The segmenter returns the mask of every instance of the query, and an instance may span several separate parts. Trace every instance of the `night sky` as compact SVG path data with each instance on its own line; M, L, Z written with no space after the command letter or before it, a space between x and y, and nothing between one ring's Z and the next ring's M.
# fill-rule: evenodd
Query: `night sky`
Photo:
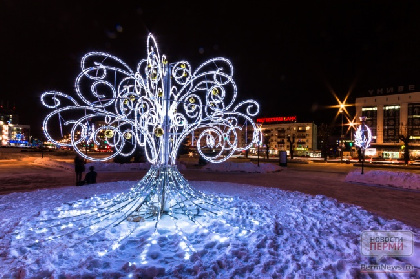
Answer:
M86 53L92 51L103 51L119 57L134 69L137 64L146 54L146 39L149 32L153 33L157 40L162 54L166 54L169 61L189 60L194 69L207 59L220 56L230 59L235 68L235 76L240 100L252 98L261 103L261 117L296 115L299 122L332 123L337 110L326 107L337 104L331 90L342 100L350 92L348 103L354 103L357 96L367 96L367 89L414 85L420 91L420 1L249 1L188 1L46 1L0 0L0 26L1 44L0 67L0 99L4 105L15 106L20 118L19 124L30 124L34 135L40 131L42 120L48 112L40 105L40 95L45 91L55 90L74 95L73 83L80 70L80 59Z

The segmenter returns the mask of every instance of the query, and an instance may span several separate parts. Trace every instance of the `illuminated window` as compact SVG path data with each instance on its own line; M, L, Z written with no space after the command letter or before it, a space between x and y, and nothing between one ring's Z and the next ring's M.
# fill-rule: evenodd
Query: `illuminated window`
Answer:
M371 130L373 139L376 139L376 135L377 131L376 126L377 128L377 107L363 107L362 110L362 116L365 116L366 118L366 125L368 125ZM373 140L372 143L375 143L376 141L377 140Z
M408 113L407 130L409 136L410 134L410 138L412 141L412 143L420 143L420 103L411 103L409 104L408 105Z
M398 109L399 111L400 107L399 105L395 105L393 106L384 106L384 108L382 109L387 110L397 110Z
M375 110L376 112L377 108L378 107L364 107L363 106L362 111L370 111Z
M386 143L398 143L399 141L399 134L400 106L398 105L393 105L389 106L384 106L383 119L383 142Z

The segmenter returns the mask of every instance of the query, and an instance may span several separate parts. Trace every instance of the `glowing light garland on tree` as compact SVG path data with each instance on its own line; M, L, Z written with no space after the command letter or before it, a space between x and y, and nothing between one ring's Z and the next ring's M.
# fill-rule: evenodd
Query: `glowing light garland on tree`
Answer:
M90 160L108 160L118 155L129 156L134 152L137 144L145 148L148 161L155 165L174 165L178 149L183 141L193 130L201 129L200 139L206 138L206 147L219 149L216 154L210 155L203 153L200 140L197 145L199 153L207 160L214 163L226 161L235 152L249 149L259 136L255 124L252 119L258 112L258 104L251 99L235 105L237 94L237 88L233 78L233 67L229 60L220 57L208 60L193 72L189 63L185 61L169 64L165 56L160 56L155 39L150 35L147 42L148 58L139 62L135 73L120 59L105 53L99 52L88 53L82 58L81 67L82 71L76 79L75 86L76 92L82 103L81 105L73 98L63 93L54 91L44 93L41 98L43 105L54 110L43 121L43 130L49 141L60 146L71 146L83 157ZM80 145L89 140L99 145L103 133L108 140L109 145L115 149L114 153L106 158L96 159L84 153ZM71 126L71 144L62 144L50 135L49 125L57 115L60 121L66 113L68 117L63 126ZM254 129L253 140L245 147L238 146L238 133L242 128L240 120L251 124ZM95 121L103 121L105 125L96 129L89 126ZM90 87L89 97L82 93L82 88ZM123 152L124 147L131 145L130 151ZM79 118L73 117L77 113L81 114ZM71 105L62 105L63 100ZM133 136L135 144L131 144Z
M364 122L365 122L365 117L360 117L361 123L362 121L361 125L359 125L354 136L355 144L357 146L363 150L367 149L370 145L372 138L371 130L369 128Z
M231 198L208 195L194 189L180 173L175 165L178 150L183 140L195 130L200 130L196 148L204 159L214 163L223 162L236 152L248 149L260 140L261 135L252 119L258 112L259 105L252 99L235 104L237 88L233 78L233 67L229 60L222 58L209 59L194 71L186 60L170 64L164 55L160 56L156 41L151 34L147 40L147 59L141 60L134 72L121 59L102 52L87 53L81 60L81 72L76 79L75 88L81 103L72 97L57 91L45 92L41 98L43 105L54 110L46 116L43 125L44 132L49 141L60 146L72 146L76 152L86 159L105 161L118 155L129 156L136 150L136 144L144 148L147 159L152 165L151 169L129 192L120 194L112 198L91 198L91 206L87 207L81 201L57 209L57 218L40 220L38 228L28 228L24 234L30 239L36 239L35 243L55 240L67 235L83 231L81 239L75 239L75 245L83 240L101 233L121 224L127 226L124 234L116 238L110 248L115 249L136 230L141 222L154 222L154 232L148 240L153 244L157 239L159 222L164 214L175 223L176 233L183 238L182 247L188 257L194 250L183 235L179 222L187 220L202 228L209 216L217 216L229 226L229 216L240 214L240 209L230 208ZM112 155L98 159L83 153L82 144L92 142L98 145L105 138L115 151ZM50 127L57 119L61 130L70 126L71 144L62 144L50 134ZM238 146L238 139L246 121L253 129L252 141L243 147ZM259 222L256 218L248 218L247 224L235 225L239 234L245 234ZM204 153L203 148L215 150L211 155ZM147 245L141 257L144 262L147 251ZM16 240L22 239L22 232L17 232ZM90 88L90 94L83 94L84 88ZM103 126L96 127L92 123L103 122ZM106 254L108 250L103 250L98 255Z
M369 128L365 123L366 118L367 117L364 116L360 117L361 124L358 127L354 136L355 144L357 146L361 149L362 163L362 167L361 174L364 174L364 163L365 151L370 145L372 138L371 130Z

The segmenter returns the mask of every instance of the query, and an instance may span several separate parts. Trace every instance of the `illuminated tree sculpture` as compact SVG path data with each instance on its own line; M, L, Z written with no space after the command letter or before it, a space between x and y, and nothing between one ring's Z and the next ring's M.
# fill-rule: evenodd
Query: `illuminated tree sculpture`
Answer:
M139 62L136 71L131 70L123 61L106 53L96 52L86 54L81 60L81 72L76 79L75 87L80 103L74 98L63 93L54 91L46 92L41 97L42 103L53 111L46 116L43 125L44 132L48 139L55 144L66 146L55 139L50 132L52 124L59 125L61 130L66 127L71 127L71 142L68 146L72 146L77 153L89 160L108 160L119 154L129 157L135 150L137 145L143 147L148 161L153 165L141 181L128 193L109 201L100 209L103 216L120 216L114 222L152 217L157 223L163 214L171 216L178 214L186 216L192 221L202 212L211 212L215 214L214 205L220 204L221 198L207 195L192 188L177 169L176 164L177 152L185 138L196 130L200 133L196 143L198 151L203 158L214 163L223 162L236 152L246 150L259 140L260 134L252 119L258 112L259 106L255 101L249 100L235 104L237 88L233 78L233 66L226 58L214 58L202 64L194 72L187 60L171 64L165 56L160 54L154 37L149 35L147 41L147 58ZM84 153L82 145L92 142L98 145L105 138L115 152L107 157L98 159ZM246 146L239 146L238 140L245 123L252 125L254 129L252 141ZM95 127L94 123L103 123L102 126ZM88 89L89 94L84 94L84 89ZM204 151L211 148L211 154ZM97 222L105 226L105 222Z
M362 161L362 169L361 174L363 174L364 159L365 155L365 151L370 145L372 138L371 130L369 128L365 123L366 117L362 116L360 119L361 123L358 127L355 134L355 145L359 147L361 151Z

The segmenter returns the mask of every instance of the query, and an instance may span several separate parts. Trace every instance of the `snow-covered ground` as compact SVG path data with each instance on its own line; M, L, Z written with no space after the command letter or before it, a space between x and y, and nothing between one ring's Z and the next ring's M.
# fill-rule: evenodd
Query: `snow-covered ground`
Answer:
M370 184L394 187L408 189L416 190L420 190L420 175L418 174L407 172L401 172L378 170L365 171L362 175L360 171L352 171L346 176L345 181L350 182L354 182L366 184Z
M363 230L409 230L414 233L415 241L414 255L407 257L384 257L379 262L391 266L403 266L409 264L417 268L412 273L392 273L393 278L420 278L420 230L406 225L396 220L387 220L370 213L356 206L340 203L324 196L312 196L300 193L233 183L207 182L190 182L191 186L209 195L213 194L227 198L230 202L220 202L220 216L207 215L198 217L195 223L182 219L174 220L167 216L163 217L154 234L154 222L149 220L123 221L117 226L111 226L85 239L95 224L86 224L87 218L69 217L91 215L102 202L117 198L131 190L134 182L123 181L77 187L73 186L0 196L0 278L70 278L91 277L114 278L329 278L363 278L368 275L361 273L361 264L376 264L376 259L361 255L359 241ZM63 166L67 164L43 160L36 163L48 165L57 164ZM96 163L95 167L103 172L110 166ZM388 274L378 273L375 278L386 278ZM259 168L266 171L279 171L266 168L263 163ZM230 171L237 171L234 164Z

